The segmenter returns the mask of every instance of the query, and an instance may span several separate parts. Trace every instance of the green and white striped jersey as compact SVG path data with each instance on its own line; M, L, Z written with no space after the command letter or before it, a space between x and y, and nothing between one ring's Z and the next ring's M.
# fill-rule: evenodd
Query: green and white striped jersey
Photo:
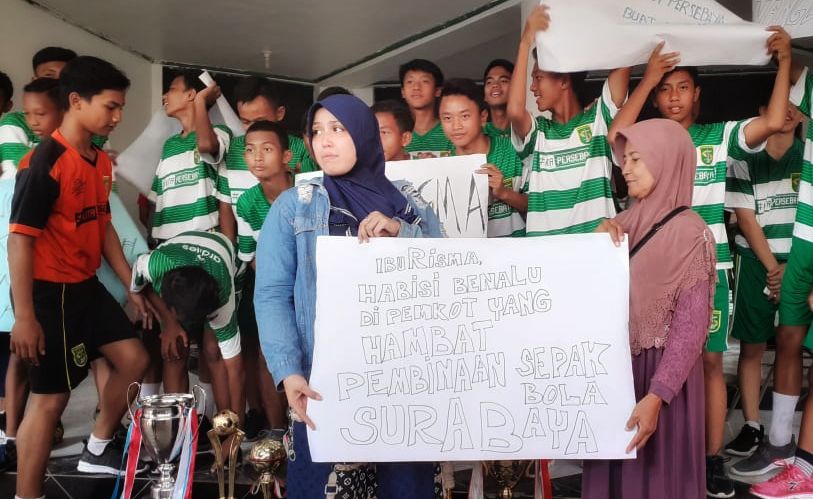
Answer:
M490 137L504 137L510 139L511 133L511 129L510 125L504 129L497 128L490 120L483 128L484 133Z
M185 231L196 230L206 231L217 227L219 222L218 206L216 192L219 164L229 147L231 135L226 127L217 125L214 130L218 140L219 148L217 158L207 154L202 155L198 152L195 132L190 133L185 137L179 134L169 138L164 145L161 159L156 170L149 199L156 204L155 213L153 218L152 237L161 240L169 239Z
M257 184L243 193L237 203L238 258L242 261L249 263L254 260L259 232L265 220L271 205L266 198L261 185Z
M451 155L454 146L444 133L440 121L436 125L425 134L421 135L413 131L411 142L404 148L409 154L411 159L417 159L443 157L447 157Z
M10 179L15 177L18 163L28 152L32 148L39 142L39 138L31 130L26 123L23 112L14 112L3 115L0 119L0 180Z
M802 169L798 191L798 199L796 217L793 232L794 236L809 242L813 243L813 126L808 126L804 148ZM805 68L797 83L791 88L790 101L799 108L801 112L810 119L813 114L813 75L809 75L809 69Z
M258 184L256 177L251 173L245 161L244 153L245 149L245 135L232 138L229 149L218 173L216 196L218 200L231 204L233 211L237 214L236 210L237 202L244 192ZM303 140L297 136L289 135L289 149L292 153L292 158L288 165L292 169L296 167L298 162L301 163L309 157Z
M219 307L207 321L208 325L216 335L224 358L230 358L240 353L240 342L236 310L235 279L237 264L233 245L227 237L218 233L194 231L181 233L161 244L151 252L140 255L136 260L133 267L131 291L138 292L150 283L157 294L162 296L162 280L165 274L172 270L185 266L194 266L202 268L218 283Z
M585 233L592 232L603 219L616 216L610 180L612 168L611 151L607 138L609 127L618 110L612 99L608 84L605 80L600 98L590 107L564 124L542 117L536 118L528 135L521 140L512 130L512 142L529 172L528 201L528 212L526 220L526 236Z
M754 211L772 252L778 260L787 260L791 248L793 227L795 218L799 184L802 170L803 142L796 140L780 159L774 159L765 151L752 155L743 163L737 162L730 170L727 185L726 207L731 208L742 208ZM737 253L756 258L743 234L737 234L735 238Z
M513 147L509 139L504 137L489 137L490 144L486 162L496 165L504 175L503 186L518 192L527 193L527 180L523 175L523 164ZM487 237L523 237L525 233L525 222L520 213L505 202L493 199L489 199ZM452 153L456 155L455 149Z
M692 202L694 211L699 214L709 227L715 239L717 252L717 269L729 269L733 267L733 261L731 256L725 227L724 214L726 207L726 180L733 168L743 168L749 156L764 149L764 143L752 149L745 142L744 128L754 118L746 120L722 122L707 124L695 124L689 127L688 132L696 148L696 167Z

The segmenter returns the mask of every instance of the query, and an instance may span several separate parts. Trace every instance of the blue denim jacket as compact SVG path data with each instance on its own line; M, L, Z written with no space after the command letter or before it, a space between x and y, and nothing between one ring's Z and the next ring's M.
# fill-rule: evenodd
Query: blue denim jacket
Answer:
M260 342L269 370L278 386L290 375L299 374L309 380L314 346L314 331L316 292L315 250L317 237L328 235L329 198L320 178L287 190L274 202L259 234L256 256L256 281L254 297L255 313L260 335ZM401 221L398 237L414 238L425 237L442 237L440 222L428 204L418 197L411 184L404 182L392 182L404 195L419 217L413 225Z

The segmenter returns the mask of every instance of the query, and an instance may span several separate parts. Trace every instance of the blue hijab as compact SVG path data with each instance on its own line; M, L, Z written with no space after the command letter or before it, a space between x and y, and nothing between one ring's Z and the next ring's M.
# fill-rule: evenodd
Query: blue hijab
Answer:
M308 113L307 135L312 138L313 134L312 126L316 112L321 108L325 108L334 115L350 134L356 150L356 165L347 173L340 176L324 175L323 185L327 191L332 209L329 218L330 224L345 224L349 226L353 234L357 234L358 223L374 211L378 211L391 218L397 217L411 224L418 218L406 199L392 183L385 177L385 159L377 120L374 114L364 102L352 95L333 95L313 104ZM349 212L354 216L349 216L344 212Z

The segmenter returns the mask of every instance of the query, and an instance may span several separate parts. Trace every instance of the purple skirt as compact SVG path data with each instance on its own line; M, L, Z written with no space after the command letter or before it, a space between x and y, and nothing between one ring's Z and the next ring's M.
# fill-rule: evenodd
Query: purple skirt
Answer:
M657 429L634 460L609 460L585 461L582 483L582 499L702 499L706 498L705 483L705 448L704 389L702 357L699 356L680 392L675 396L669 405L664 404L660 410ZM649 384L661 360L663 350L652 348L644 351L632 360L636 400L642 399L649 392Z

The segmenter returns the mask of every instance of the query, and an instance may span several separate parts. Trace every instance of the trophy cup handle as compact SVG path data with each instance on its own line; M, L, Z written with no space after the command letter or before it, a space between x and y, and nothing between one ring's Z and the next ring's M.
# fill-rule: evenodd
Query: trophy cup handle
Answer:
M206 414L204 414L206 406L206 393L200 385L196 384L192 386L192 393L195 401L195 405L199 408L199 418L201 418Z
M132 382L128 387L126 392L127 404L127 409L130 416L130 420L133 421L135 420L135 416L132 409L134 403L138 403L138 399L141 391L141 383L137 382ZM134 386L138 387L134 398L131 398L131 390Z

